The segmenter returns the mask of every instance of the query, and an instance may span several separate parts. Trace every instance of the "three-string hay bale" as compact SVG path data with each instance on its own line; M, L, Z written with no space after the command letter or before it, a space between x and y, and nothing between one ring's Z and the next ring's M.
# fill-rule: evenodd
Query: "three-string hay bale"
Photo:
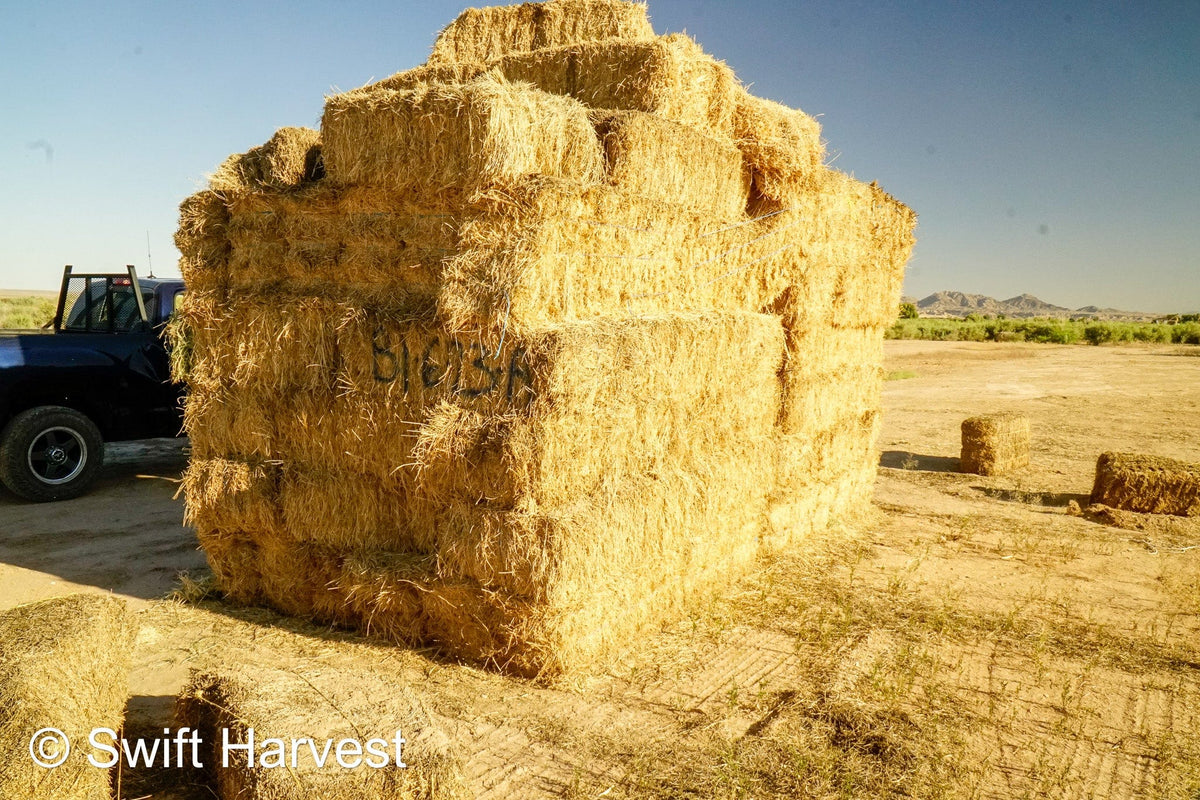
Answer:
M1134 512L1183 516L1200 516L1200 464L1161 457L1126 453L1106 452L1098 458L1091 502Z
M110 797L109 772L87 763L89 734L96 728L120 729L129 692L128 681L131 653L136 627L122 600L110 596L74 595L22 606L0 613L0 798L53 798L57 800L96 800ZM58 729L74 745L64 761L54 769L36 765L30 755L31 739L44 728ZM61 756L61 741L36 745L41 758L52 761Z
M604 149L609 183L624 192L693 208L721 219L736 218L745 211L749 189L748 173L744 170L741 153L732 142L708 135L702 131L644 112L610 112L593 112L592 118Z
M229 211L223 194L210 190L204 190L188 197L180 205L180 223L173 240L180 252L179 269L190 291L218 290L223 292L228 285L230 247L228 233Z
M456 188L469 192L512 183L526 175L537 174L568 178L587 184L603 179L603 157L585 108L578 101L488 76L463 84L428 85L410 90L366 89L332 96L327 100L322 121L323 154L328 178L334 184L382 187L394 192L434 193Z
M244 153L233 155L226 159L209 178L209 188L217 192L265 188L291 189L324 176L321 157L320 136L316 130L300 127L285 127L278 130L267 142Z
M705 53L691 38L683 34L670 34L647 41L608 40L575 44L506 56L488 64L490 70L510 80L530 83L549 93L572 96L592 109L645 111L684 124L695 126L714 135L730 136L739 86L731 69Z
M834 521L854 516L869 507L878 460L876 445L882 419L877 405L864 409L849 409L823 429L778 435L773 490L769 502L769 526L764 530L763 543L771 549L785 548L824 528Z
M457 231L463 215L461 192L418 199L369 188L329 186L327 182L302 192L259 192L239 195L228 199L229 287L239 294L279 293L324 296L355 291L359 302L396 308L430 307L440 284L441 262L458 248Z
M737 93L736 109L732 119L732 134L742 152L758 193L764 197L782 202L802 191L814 172L821 166L825 151L820 135L821 129L816 119L797 109L792 109L775 102L751 95L748 91L743 90Z
M654 33L647 17L645 4L616 0L552 0L545 2L466 10L440 33L428 61L431 66L459 62L488 61L508 54L583 42L614 38L634 40L654 39Z
M1027 416L1010 412L972 417L962 421L962 446L960 462L960 470L965 473L984 475L1002 475L1030 464L1030 422Z
M443 722L436 718L410 689L362 669L338 668L311 662L288 669L265 663L249 663L194 673L176 702L177 724L198 730L206 748L201 757L220 800L431 800L466 797L459 759ZM257 763L249 764L246 750L230 750L227 762L221 757L224 736L233 745L253 744ZM291 742L310 738L312 746L303 741L293 750Z

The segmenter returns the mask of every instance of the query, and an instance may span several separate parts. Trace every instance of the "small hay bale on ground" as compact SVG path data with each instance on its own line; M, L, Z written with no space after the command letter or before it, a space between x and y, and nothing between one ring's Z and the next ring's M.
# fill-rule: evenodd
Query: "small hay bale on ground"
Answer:
M965 473L984 475L1000 475L1030 464L1030 422L1027 416L1015 413L1001 413L968 418L962 422L962 446L960 462L960 470Z
M507 54L563 45L614 38L633 40L654 39L654 32L647 17L645 4L611 0L551 0L546 2L466 10L443 30L435 43L428 61L430 65L490 60Z
M233 155L226 159L209 179L209 188L215 191L236 191L266 188L285 190L322 178L324 172L318 131L301 127L285 127L279 129L267 142L244 153Z
M459 763L447 732L411 691L363 670L339 669L312 663L289 669L255 663L195 673L177 700L176 714L179 725L199 730L208 751L201 756L221 800L436 800L465 797ZM245 745L253 738L258 764L248 767L246 750L230 751L228 766L222 766L221 747L223 730L231 744ZM269 739L283 740L286 750L279 761ZM346 744L340 752L343 763L339 765L339 743L349 739L364 747L372 740L369 750ZM289 743L305 738L315 741L316 753L303 741L294 752ZM333 742L323 767L317 762L328 741ZM397 765L396 736L402 737Z
M1200 464L1147 455L1106 452L1098 458L1091 502L1134 512L1183 516L1200 516Z
M578 101L486 75L465 84L427 85L409 90L363 89L329 97L322 120L323 153L329 182L340 185L378 186L395 192L414 191L432 194L455 188L469 193L510 184L531 173L561 177L589 184L603 179L603 155L586 110Z
M80 594L34 603L0 613L0 798L52 798L56 800L97 800L110 797L108 771L91 766L86 759L90 749L84 746L93 728L120 729L129 692L128 677L136 625L128 613L124 601L114 597ZM45 727L61 730L74 746L63 764L51 770L33 763L29 750L33 735ZM41 753L48 758L59 752L56 745L46 745Z

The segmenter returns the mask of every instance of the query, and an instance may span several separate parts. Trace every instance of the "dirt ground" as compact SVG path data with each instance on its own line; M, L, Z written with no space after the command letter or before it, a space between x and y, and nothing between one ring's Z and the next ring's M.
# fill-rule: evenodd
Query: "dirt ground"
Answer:
M134 732L169 725L173 699L193 669L267 652L279 664L363 665L418 693L455 742L469 796L484 798L589 797L743 797L1200 798L1200 520L1130 516L1122 529L1071 511L1072 500L1086 507L1097 455L1106 450L1127 450L1200 461L1200 360L1195 349L888 341L885 417L875 503L860 519L775 559L690 619L636 643L611 673L548 687L288 620L266 611L165 599L183 570L202 575L203 558L181 521L182 502L173 498L185 459L182 443L165 440L115 448L97 491L75 501L34 507L0 493L0 609L72 591L111 591L130 598L141 620L127 725ZM985 478L957 473L960 420L972 414L1005 410L1025 412L1033 423L1033 465L1013 475ZM123 775L122 798L212 798L198 774L173 770Z

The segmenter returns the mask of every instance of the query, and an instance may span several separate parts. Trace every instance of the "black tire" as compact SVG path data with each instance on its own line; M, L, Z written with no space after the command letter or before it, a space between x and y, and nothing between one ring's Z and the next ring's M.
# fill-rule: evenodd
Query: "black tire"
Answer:
M0 433L0 482L20 497L37 502L53 501L74 498L84 493L97 475L103 460L103 442L100 432L88 417L71 408L56 406L44 406L28 410L15 416Z

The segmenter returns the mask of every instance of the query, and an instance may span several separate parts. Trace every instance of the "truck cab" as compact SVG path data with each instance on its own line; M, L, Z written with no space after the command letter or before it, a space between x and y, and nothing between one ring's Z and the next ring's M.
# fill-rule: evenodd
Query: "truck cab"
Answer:
M79 274L69 266L65 270L52 329L45 331L0 334L0 482L17 495L33 501L62 500L84 493L103 462L104 442L178 435L181 427L181 387L171 382L168 352L162 333L185 289L182 280L139 279L133 266L115 274Z

